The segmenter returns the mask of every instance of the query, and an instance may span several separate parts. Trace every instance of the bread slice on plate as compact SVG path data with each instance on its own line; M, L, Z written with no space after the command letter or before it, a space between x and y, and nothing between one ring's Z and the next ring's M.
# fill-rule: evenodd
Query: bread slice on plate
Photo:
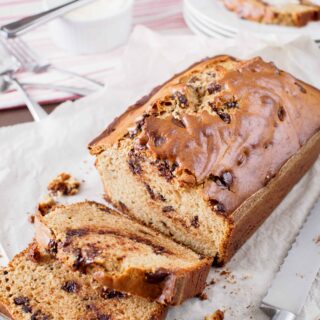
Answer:
M91 153L96 156L96 165L104 184L105 198L126 213L166 234L203 255L215 257L215 263L224 264L262 223L315 161L320 153L320 91L258 57L248 60L240 61L228 56L219 56L203 60L177 75L132 106L118 118L98 137L89 146Z
M37 241L71 269L80 271L98 280L101 284L117 290L125 291L130 293L157 300L161 303L174 305L182 303L186 299L194 296L202 292L205 286L206 278L212 263L212 258L206 258L179 244L155 231L104 206L93 202L85 202L72 205L57 207L45 216L38 213L35 220L36 234Z
M289 0L285 1L271 0L223 0L225 7L230 10L235 12L239 17L244 19L267 24L274 24L300 27L305 25L311 21L315 21L320 19L320 6L312 4L312 1L301 1Z
M98 288L95 282L89 276L72 271L51 256L38 250L34 242L25 250L16 256L8 266L0 269L0 313L11 319L18 320L75 320L86 319L109 320L158 320L165 319L166 310L164 306L140 297L132 296L128 294L106 288Z

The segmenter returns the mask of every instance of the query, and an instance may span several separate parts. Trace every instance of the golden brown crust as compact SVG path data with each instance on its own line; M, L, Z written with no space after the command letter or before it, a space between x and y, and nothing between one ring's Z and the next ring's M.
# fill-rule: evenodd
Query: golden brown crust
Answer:
M101 135L90 147L92 154L99 154L99 170L103 178L106 192L112 202L129 215L138 218L191 247L196 251L207 254L211 251L196 238L200 232L193 237L186 231L188 226L183 219L189 212L183 208L169 214L156 206L158 212L154 214L152 204L161 201L165 205L171 205L170 201L178 200L173 197L166 203L165 195L162 200L154 186L150 187L153 178L158 191L171 187L179 195L196 190L195 194L203 200L202 208L210 209L203 214L204 220L219 222L219 240L214 240L220 248L216 262L221 263L226 262L260 225L311 165L319 152L318 142L311 151L308 147L320 128L320 91L257 57L246 61L239 61L223 55L200 63L166 83L161 90L146 99L134 109L130 109L117 120L107 134ZM131 183L138 187L141 183L141 190L130 198L115 188L108 186L108 177L117 183L121 180L105 172L116 170L103 158L112 159L122 161L121 171L132 175ZM138 214L131 203L144 194L148 191L150 198L143 198L143 202L148 208L144 216ZM188 89L193 84L192 79L198 78L202 92L195 104ZM129 130L146 111L149 112L137 131L130 137ZM170 217L170 225L164 224L168 232L161 229L160 214ZM171 94L175 102L167 105L166 97ZM208 242L213 236L215 226L210 228ZM301 152L306 152L301 159L295 156ZM200 212L192 212L197 218L201 218ZM180 223L184 229L175 227ZM124 206L119 205L121 201L126 202ZM292 159L296 159L293 166ZM287 170L288 174L282 174Z
M306 2L299 4L284 5L279 7L273 6L261 0L224 0L223 2L227 9L233 11L241 18L252 21L268 24L275 24L301 27L312 21L316 21L320 19L320 7Z
M247 200L234 212L230 218L234 227L230 231L230 235L225 243L224 254L220 262L224 265L233 255L260 226L308 170L317 159L320 152L320 132L318 132L293 156L287 161L281 169L276 177L272 179L268 185L254 194Z
M128 108L123 114L113 120L106 129L100 135L90 142L88 147L92 155L96 155L102 152L108 146L112 145L117 140L122 138L127 132L129 127L133 125L142 115L149 101L157 96L157 93L162 89L163 89L172 82L184 76L188 75L193 68L197 67L201 68L208 63L216 63L228 60L237 60L230 56L222 55L218 55L213 57L204 59L200 61L193 64L185 70L175 75L169 80L153 89L149 94L143 97L139 100L133 105Z
M5 302L0 301L0 316L3 316L7 318L8 319L13 319L13 314L12 316L8 308L7 307Z
M162 271L164 274L168 274L165 279L158 284L156 283L148 283L145 281L146 273L140 269L129 268L121 277L116 278L108 276L106 273L96 273L94 276L97 281L106 286L120 291L131 292L143 297L158 301L160 303L166 305L179 305L189 298L191 298L200 293L205 289L205 282L211 267L211 258L207 263L193 270L179 270L179 272L172 272L164 270Z

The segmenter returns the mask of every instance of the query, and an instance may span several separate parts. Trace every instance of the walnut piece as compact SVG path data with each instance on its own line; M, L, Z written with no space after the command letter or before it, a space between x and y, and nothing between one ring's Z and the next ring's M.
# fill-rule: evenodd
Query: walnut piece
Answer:
M207 316L206 316L204 320L223 320L224 318L224 313L220 310L218 310L214 312L214 314Z
M66 173L61 173L49 183L48 188L49 192L54 195L60 196L64 195L68 196L70 195L74 195L78 193L80 185L80 182L73 178L70 174Z

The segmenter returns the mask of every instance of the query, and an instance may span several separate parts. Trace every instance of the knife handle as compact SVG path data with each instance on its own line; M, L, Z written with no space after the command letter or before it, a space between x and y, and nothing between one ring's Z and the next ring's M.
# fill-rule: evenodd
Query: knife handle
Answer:
M270 316L272 320L294 320L296 319L296 315L290 312L276 307L263 302L262 303L260 306L260 307L266 314Z

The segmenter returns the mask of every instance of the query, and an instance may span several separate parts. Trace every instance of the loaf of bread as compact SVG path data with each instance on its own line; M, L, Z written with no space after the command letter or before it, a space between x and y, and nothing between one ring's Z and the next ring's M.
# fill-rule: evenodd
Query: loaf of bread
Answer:
M212 259L201 256L161 234L146 227L102 205L92 202L87 202L66 206L60 206L54 209L44 216L39 213L35 217L36 238L41 245L52 253L71 269L79 271L91 276L101 284L113 289L127 292L156 300L161 303L173 305L180 304L186 299L201 293L205 287L205 282L212 263Z
M165 318L166 308L162 305L147 300L143 298L134 296L104 287L99 289L91 277L70 270L53 258L38 250L35 242L15 257L8 267L0 269L0 313L14 320L77 320L83 319L112 320L160 320Z
M160 231L201 254L214 257L217 264L224 264L269 215L318 157L320 148L320 91L279 69L274 64L265 62L259 57L242 62L228 56L219 56L197 63L153 91L130 108L118 118L98 137L89 146L91 153L96 156L96 166L102 178L107 200L125 213Z
M223 0L225 7L230 10L235 12L240 18L266 24L274 24L300 27L305 25L311 21L315 21L320 19L320 6L312 4L312 1L304 0L298 1L292 1L288 0L286 3L274 1L258 0Z

